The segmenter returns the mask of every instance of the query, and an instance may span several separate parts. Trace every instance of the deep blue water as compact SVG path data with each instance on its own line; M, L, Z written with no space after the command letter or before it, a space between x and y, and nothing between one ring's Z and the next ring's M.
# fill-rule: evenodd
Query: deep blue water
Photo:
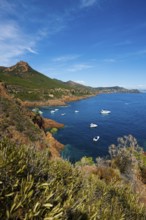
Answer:
M62 152L62 156L72 161L76 161L80 159L84 156L90 156L94 158L94 159L99 156L104 156L108 155L108 145L117 143L117 138L126 135L131 134L137 138L138 142L146 151L146 93L141 93L139 94L102 94L95 97L90 98L70 103L65 107L42 107L40 111L43 111L43 116L49 118L53 119L61 123L65 124L65 128L61 129L54 135L56 139L65 145L64 151ZM100 109L107 109L111 111L111 114L105 115L100 114ZM90 124L91 122L98 124L98 128L90 128ZM93 142L93 137L97 135L101 136L97 142ZM54 108L60 109L53 114L49 111L56 109ZM78 113L75 113L75 109L79 111ZM60 115L64 113L66 115Z

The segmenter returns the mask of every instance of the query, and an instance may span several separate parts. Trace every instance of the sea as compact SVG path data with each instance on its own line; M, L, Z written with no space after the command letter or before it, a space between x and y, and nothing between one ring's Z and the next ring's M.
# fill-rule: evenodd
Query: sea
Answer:
M43 113L44 117L52 119L64 124L64 128L60 129L52 135L60 142L65 145L64 149L61 153L62 157L74 163L75 162L80 160L83 156L92 157L95 161L97 157L108 157L108 147L112 144L117 144L117 138L120 137L131 134L137 139L139 145L146 150L146 93L123 93L119 94L115 93L116 94L102 94L92 97L78 101L68 103L67 106L47 107L47 106L39 108ZM100 112L102 109L106 109L112 112L106 115L101 114ZM91 128L89 124L94 123L98 125L96 128ZM93 138L97 136L100 137L98 141L93 141Z

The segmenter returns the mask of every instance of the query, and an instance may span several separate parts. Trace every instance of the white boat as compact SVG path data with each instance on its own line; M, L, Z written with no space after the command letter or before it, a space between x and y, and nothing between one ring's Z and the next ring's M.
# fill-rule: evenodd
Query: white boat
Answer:
M99 140L100 136L97 136L93 138L93 142L94 140L95 142Z
M62 116L66 114L67 113L63 113L61 114Z
M43 113L43 112L39 110L39 114L42 115Z
M51 114L55 113L55 110L51 110L50 112Z
M99 112L102 114L110 114L111 112L111 111L103 109Z
M91 123L90 126L90 128L94 128L98 126L97 124Z
M75 109L75 113L78 113L80 111L76 110Z
M42 115L44 113L37 108L35 108L31 110L34 112L34 113Z

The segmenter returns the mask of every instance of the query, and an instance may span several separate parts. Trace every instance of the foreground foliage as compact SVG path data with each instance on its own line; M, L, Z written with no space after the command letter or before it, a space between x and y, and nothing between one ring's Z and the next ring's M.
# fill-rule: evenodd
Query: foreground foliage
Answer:
M33 148L20 145L18 146L5 139L2 139L0 145L0 219L26 219L65 220L106 220L142 219L146 219L146 214L142 206L138 204L138 199L137 195L134 195L128 185L121 182L114 181L107 183L99 179L97 175L92 174L87 176L78 166L74 166L67 161L61 160L50 161L48 151L47 149L39 151Z

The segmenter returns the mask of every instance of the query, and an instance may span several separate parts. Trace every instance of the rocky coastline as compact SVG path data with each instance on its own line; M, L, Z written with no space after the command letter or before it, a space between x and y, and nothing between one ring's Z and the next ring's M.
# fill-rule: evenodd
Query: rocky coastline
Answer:
M28 101L23 101L22 104L24 107L32 107L47 106L66 106L68 102L76 101L88 98L95 96L96 95L87 95L85 96L65 96L61 99L55 99L44 101L32 101L34 102Z
M60 152L64 147L64 145L59 142L55 139L50 131L50 129L55 128L59 129L65 126L64 125L53 120L45 118L40 115L38 115L28 109L22 105L22 101L14 98L8 93L7 88L4 83L0 83L0 139L4 137L10 139L14 143L18 144L22 144L30 146L34 146L37 150L38 149L48 148L50 155L51 158L60 158Z

